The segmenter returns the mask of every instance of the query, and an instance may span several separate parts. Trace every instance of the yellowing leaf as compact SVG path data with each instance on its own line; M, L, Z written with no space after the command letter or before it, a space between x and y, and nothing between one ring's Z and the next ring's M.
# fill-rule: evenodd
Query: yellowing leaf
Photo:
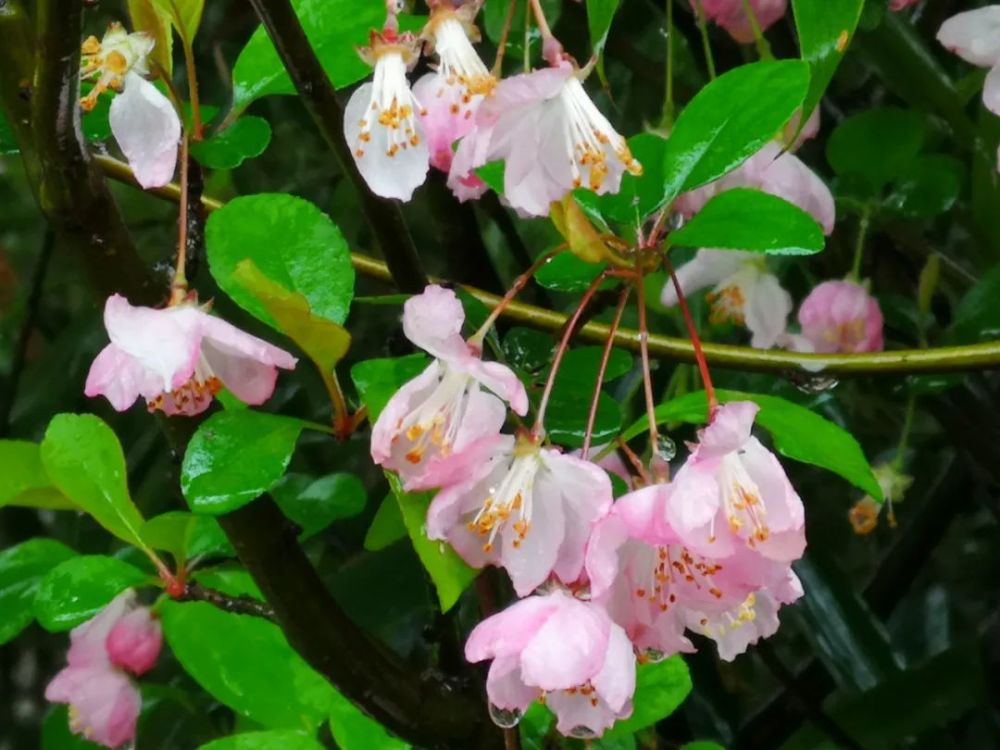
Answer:
M168 78L172 75L173 69L172 50L171 13L154 0L128 0L128 11L132 21L132 27L134 31L147 33L154 39L155 43L151 56L157 65L164 70Z
M550 209L550 217L556 228L566 240L572 253L586 262L595 263L608 259L611 254L607 245L601 235L586 216L573 196L569 194L561 201L552 203Z

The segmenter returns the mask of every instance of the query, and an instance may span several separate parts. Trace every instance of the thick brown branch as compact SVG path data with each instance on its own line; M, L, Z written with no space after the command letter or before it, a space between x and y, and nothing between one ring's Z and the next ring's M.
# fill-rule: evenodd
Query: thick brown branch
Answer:
M267 604L249 596L230 596L211 588L207 588L196 582L192 581L185 585L184 593L175 600L180 601L201 601L209 603L222 610L230 613L251 615L274 621L275 617L273 609Z
M332 84L322 67L289 0L249 0L269 35L298 93L322 135L337 158L343 170L355 184L361 198L364 212L397 287L404 292L420 292L427 284L427 278L398 205L373 194L356 168L343 134L343 111Z

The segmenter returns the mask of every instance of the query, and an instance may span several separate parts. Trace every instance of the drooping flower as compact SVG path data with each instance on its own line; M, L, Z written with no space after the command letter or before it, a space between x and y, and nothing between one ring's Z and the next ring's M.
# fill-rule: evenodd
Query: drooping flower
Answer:
M111 342L99 354L91 366L83 392L90 397L104 395L116 410L125 411L140 395L145 399L150 411L161 410L167 414L195 415L207 409L216 393L224 386L245 403L256 405L264 403L273 393L277 376L276 368L293 369L297 360L288 353L213 316L194 303L184 303L162 309L132 306L121 295L111 295L105 304L104 321Z
M711 322L718 323L729 321L747 326L752 335L751 345L758 348L770 348L778 342L787 327L787 318L793 307L791 298L774 275L767 271L767 260L759 254L708 249L700 249L693 260L678 270L678 278L685 296L710 286ZM832 233L835 222L835 204L829 189L815 173L792 153L782 153L780 144L769 143L737 169L719 180L684 194L677 199L675 206L685 217L695 214L714 196L731 188L742 187L754 188L782 197L812 215L826 234ZM677 305L678 299L674 285L668 280L662 291L661 300L665 306Z
M635 687L635 659L632 646L624 632L599 605L581 601L560 589L550 593L528 597L480 623L471 633L465 647L466 658L472 663L492 659L487 679L487 693L495 712L516 720L535 699L544 698L545 704L557 715L557 729L565 735L583 738L598 737L618 719L628 717L632 710L631 700Z
M424 182L429 168L429 152L420 115L423 109L410 89L406 74L419 57L419 42L411 33L398 34L388 30L381 33L372 32L369 46L360 50L361 57L375 68L373 80L358 87L349 99L344 115L344 134L358 168L372 192L382 197L409 200L414 190Z
M768 560L745 548L737 548L732 555L722 558L706 557L687 548L670 525L665 511L676 492L711 493L715 486L702 477L683 484L652 485L623 496L615 504L610 514L596 525L588 545L585 565L593 599L604 605L615 622L622 626L642 655L652 659L695 650L685 634L686 629L715 638L726 633L709 624L725 622L733 629L754 621L759 594L772 588L784 592L790 572L789 564Z
M145 33L127 33L120 24L112 23L100 42L93 35L83 42L81 77L86 80L96 78L93 88L81 101L82 108L88 111L95 106L99 95L109 89L120 92L111 103L109 119L113 135L132 168L136 180L145 189L163 186L172 179L176 165L181 126L177 113L170 101L150 82L143 77L149 73L148 58L155 41Z
M744 546L770 560L789 562L800 558L806 545L803 505L776 457L750 433L759 407L751 402L731 402L718 408L711 423L701 432L699 443L676 475L673 484L675 488L665 508L665 516L670 526L684 545L694 552L715 559L728 557Z
M451 483L451 477L466 478L470 469L481 462L476 445L497 436L506 416L505 401L519 415L526 413L528 404L524 387L512 371L500 363L482 361L480 347L465 340L460 332L466 315L454 291L433 284L404 304L403 331L411 341L435 357L430 366L400 389L390 400L372 429L371 454L374 462L399 473L407 489L422 489Z
M941 27L937 35L937 40L950 51L958 55L971 64L990 69L985 81L983 91L983 100L986 107L996 114L1000 115L1000 3L960 13L946 20Z
M722 27L738 42L749 43L754 39L750 20L747 15L743 0L701 0L706 18ZM750 0L750 4L761 30L765 30L783 17L787 8L787 0ZM695 0L690 0L691 7L697 14L697 5Z
M883 347L883 316L878 303L865 286L851 281L826 281L814 288L799 307L798 318L802 332L812 345L814 351L823 353L838 352L862 352L881 351Z
M461 140L449 176L450 185L469 177L475 168L498 159L505 160L504 196L515 209L528 216L546 216L551 203L561 199L572 190L582 186L600 194L618 192L623 172L641 174L641 165L632 155L625 140L611 125L586 94L576 70L569 62L563 61L557 66L507 78L499 83L492 97L482 102L475 115L475 129Z
M467 479L440 491L431 503L426 520L427 535L433 539L446 539L469 564L477 568L489 564L505 567L519 596L527 596L552 575L567 584L576 581L583 568L585 546L593 524L609 510L612 500L611 484L606 473L594 464L549 448L541 448L532 438L497 435L485 449L480 468Z
M453 144L473 129L475 113L484 98L492 94L497 82L472 46L472 42L481 39L474 21L482 2L468 2L456 8L447 2L433 6L431 17L422 35L439 59L438 69L420 78L414 86L414 94L423 106L421 116L428 143L431 165L447 174L450 170L454 153ZM479 198L488 187L474 172L453 181L449 187L460 201Z
M162 633L158 621L151 617L149 609L137 605L134 591L128 590L118 596L97 615L71 631L71 644L67 657L67 664L46 687L45 696L48 701L69 704L70 727L73 732L108 748L118 748L133 742L142 698L126 672L140 677L154 665L162 644Z

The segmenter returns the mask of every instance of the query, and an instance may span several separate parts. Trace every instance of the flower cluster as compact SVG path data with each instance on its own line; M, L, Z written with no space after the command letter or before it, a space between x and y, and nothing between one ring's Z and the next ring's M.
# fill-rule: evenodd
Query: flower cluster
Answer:
M728 660L777 628L777 609L801 596L802 590L790 566L805 550L803 506L776 459L751 433L757 406L743 401L719 407L672 483L643 486L614 502L609 476L598 464L543 444L540 430L502 434L507 405L519 416L527 412L527 395L514 373L499 363L482 361L479 334L468 340L460 334L465 314L452 291L432 285L404 306L403 326L408 339L436 357L426 370L401 388L388 403L373 428L371 451L375 462L398 473L405 489L440 488L427 511L426 532L431 539L447 540L469 565L504 567L520 600L476 626L465 647L470 661L492 660L487 683L492 715L502 725L513 726L533 700L543 700L557 714L559 731L574 737L594 737L631 712L637 662L693 649L687 630L715 639L721 656Z
M113 135L132 168L137 182L145 189L163 186L172 179L176 167L178 147L181 135L181 122L173 105L146 77L149 73L149 57L155 41L145 33L127 33L120 24L112 23L100 41L92 35L82 43L81 79L94 80L93 88L80 102L85 112L93 109L100 95L109 90L118 92L110 106L109 119Z
M448 185L460 201L478 197L487 189L474 170L493 160L505 160L504 197L512 207L527 216L547 216L550 205L577 187L586 187L598 193L617 192L623 173L641 174L641 166L633 157L625 141L588 97L581 83L586 71L580 71L555 42L546 45L550 67L498 81L488 70L471 44L479 38L473 21L481 2L467 2L456 7L449 2L434 2L429 22L420 36L398 32L391 21L382 32L372 32L370 43L360 54L374 69L373 80L354 91L346 109L344 133L359 170L373 192L383 197L409 200L415 189L425 181L430 165L448 174ZM423 51L437 56L437 70L422 77L411 90L406 75Z
M161 625L150 610L137 604L135 592L130 589L120 594L95 617L72 630L66 665L47 686L44 697L51 702L69 704L69 718L71 730L102 746L114 749L130 744L134 739L141 706L141 696L130 676L140 677L154 667L162 645Z
M877 351L883 348L883 317L878 303L864 285L852 280L826 281L817 286L801 304L798 314L801 334L788 331L788 318L793 308L792 298L769 269L766 257L758 253L703 248L676 273L684 295L709 287L710 319L712 323L732 322L746 327L751 332L751 346L767 349L777 345L805 352L860 352ZM828 235L833 231L836 218L834 198L825 183L801 160L779 142L771 142L736 169L720 179L680 196L674 205L686 219L696 213L715 195L733 188L753 188L781 197L809 213ZM819 129L818 115L814 113L790 147L795 148L804 137L813 137ZM674 283L667 281L660 299L665 306L677 305L678 297ZM790 127L785 135L788 141L794 137L794 129Z

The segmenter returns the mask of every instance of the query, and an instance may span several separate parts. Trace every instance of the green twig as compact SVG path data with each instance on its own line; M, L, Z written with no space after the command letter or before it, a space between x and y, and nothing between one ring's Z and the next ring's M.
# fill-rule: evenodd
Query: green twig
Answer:
M707 25L707 19L703 5L702 0L695 0L695 10L696 20L702 42L706 65L709 75L710 80L716 79L716 70Z

